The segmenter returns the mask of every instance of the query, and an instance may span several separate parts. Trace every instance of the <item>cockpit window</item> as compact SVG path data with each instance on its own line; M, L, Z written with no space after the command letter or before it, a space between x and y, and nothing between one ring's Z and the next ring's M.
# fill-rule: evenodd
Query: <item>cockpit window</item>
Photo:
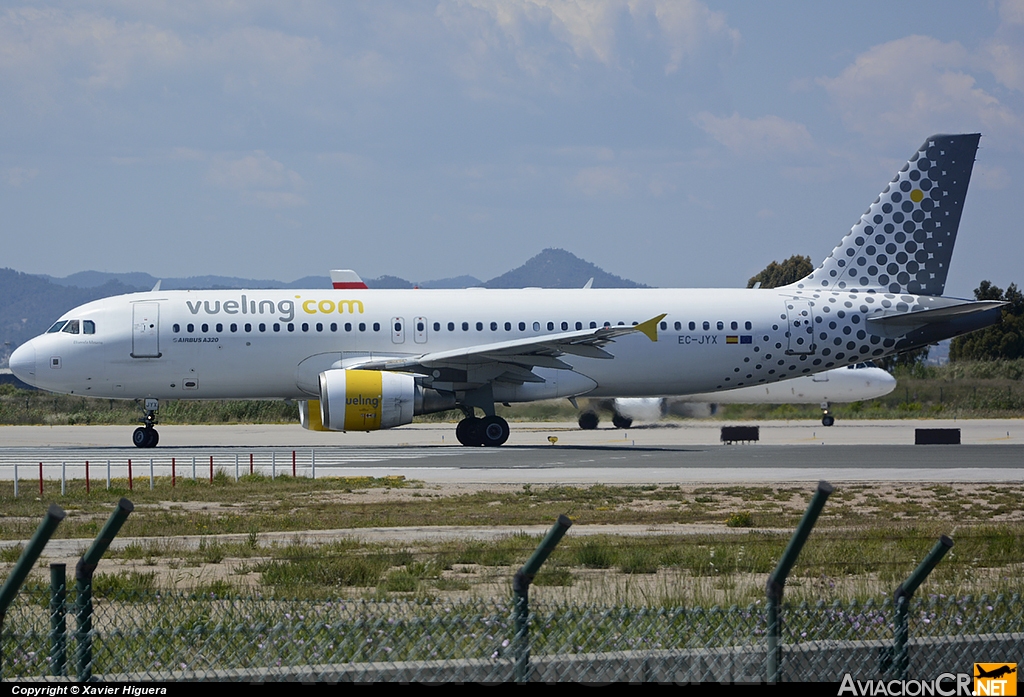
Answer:
M95 334L95 323L90 320L84 320L82 323L82 333L90 335Z
M47 333L55 333L60 332L63 327L67 322L66 320L61 320L54 323L47 331Z
M69 320L62 330L63 333L75 334L79 334L79 320Z

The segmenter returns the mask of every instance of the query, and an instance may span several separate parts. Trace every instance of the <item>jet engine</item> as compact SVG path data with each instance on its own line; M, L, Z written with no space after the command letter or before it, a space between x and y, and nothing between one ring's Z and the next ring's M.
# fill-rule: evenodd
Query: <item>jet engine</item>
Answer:
M418 385L412 375L383 371L344 369L333 369L322 372L319 377L319 414L314 415L315 403L307 404L305 418L301 419L303 426L312 430L367 431L390 428L410 423L416 415L456 408L455 396Z

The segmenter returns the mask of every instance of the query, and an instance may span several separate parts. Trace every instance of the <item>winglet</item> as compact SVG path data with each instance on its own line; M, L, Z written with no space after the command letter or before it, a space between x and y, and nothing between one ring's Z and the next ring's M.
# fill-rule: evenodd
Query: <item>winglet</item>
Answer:
M636 326L635 329L641 332L649 338L653 342L658 342L657 331L659 322L667 316L667 314L663 313L644 322Z
M330 273L332 281L333 288L338 289L368 289L367 285L362 280L354 270L340 270L332 269Z

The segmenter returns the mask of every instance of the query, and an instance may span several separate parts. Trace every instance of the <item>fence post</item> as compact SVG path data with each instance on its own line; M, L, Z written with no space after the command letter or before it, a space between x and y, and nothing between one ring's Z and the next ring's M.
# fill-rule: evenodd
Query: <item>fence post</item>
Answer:
M51 504L36 531L26 546L4 584L0 588L0 635L2 635L3 626L7 610L58 525L66 516L65 510L55 504ZM0 643L0 678L2 678L2 643Z
M94 572L101 558L135 506L127 498L122 498L86 553L82 556L76 566L76 601L77 681L82 682L89 682L92 678L92 584Z
M767 681L773 684L779 681L781 674L781 623L779 615L785 582L830 494L835 490L830 483L822 480L818 482L818 487L805 513L775 569L769 577L766 587L768 624L767 631Z
M293 480L296 476L296 452L294 449L292 452L292 474Z
M153 458L150 458L150 474L149 478L150 482L150 489L153 490L155 485L154 478L154 463Z
M316 479L315 466L316 466L315 459L315 450L311 449L311 477L314 481Z
M209 461L210 462L209 469L209 480L210 484L213 484L214 478L214 458L211 454Z
M529 619L529 587L540 568L557 545L572 524L571 520L563 514L559 516L556 522L528 560L516 573L513 579L513 620L514 630L513 647L515 658L515 682L529 682L531 670L530 663Z
M87 494L91 493L90 492L90 479L89 462L87 459L85 462L85 468L86 490Z
M910 601L918 588L953 545L953 540L947 536L942 535L925 558L908 578L896 590L894 595L895 613L895 625L893 654L894 660L893 665L900 680L905 680L909 665L909 656L907 648L907 643L909 638L908 623Z
M61 496L66 496L66 462L62 461L61 480Z
M56 563L50 563L50 648L49 655L51 676L66 676L66 564Z
M18 488L18 466L16 462L14 465L14 497L17 498L19 493Z

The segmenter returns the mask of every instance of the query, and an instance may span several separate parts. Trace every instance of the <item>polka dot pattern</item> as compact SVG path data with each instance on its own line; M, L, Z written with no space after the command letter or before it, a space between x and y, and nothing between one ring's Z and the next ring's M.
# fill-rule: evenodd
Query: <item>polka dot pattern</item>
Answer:
M795 285L799 288L818 290L880 290L892 293L942 295L979 140L980 134L962 135L934 135L927 139L818 269Z

